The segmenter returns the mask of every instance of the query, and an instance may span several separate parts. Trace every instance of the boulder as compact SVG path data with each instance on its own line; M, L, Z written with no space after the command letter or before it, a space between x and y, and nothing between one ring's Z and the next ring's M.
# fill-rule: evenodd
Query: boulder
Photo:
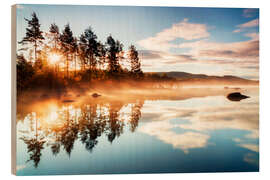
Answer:
M61 101L64 103L70 103L74 102L74 100L68 99Z
M93 92L92 97L96 98L102 95L95 93L94 94Z
M231 93L227 95L227 98L232 101L241 101L243 99L249 98L249 96L242 95L240 92L233 92L235 93Z

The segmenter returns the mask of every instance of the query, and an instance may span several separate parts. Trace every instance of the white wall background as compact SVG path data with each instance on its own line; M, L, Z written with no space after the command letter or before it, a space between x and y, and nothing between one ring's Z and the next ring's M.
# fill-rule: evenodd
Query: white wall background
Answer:
M75 178L86 179L93 178L98 179L125 180L128 178L129 180L142 179L154 179L158 180L166 178L167 179L200 179L214 180L243 179L247 180L262 179L270 179L270 123L270 117L268 113L270 110L270 106L269 102L270 98L270 58L269 54L270 50L270 19L269 21L270 14L269 1L265 0L188 0L184 1L176 0L127 0L70 0L48 0L44 1L40 0L2 0L0 6L1 19L0 34L0 50L1 54L0 59L0 111L0 136L1 141L0 148L0 179L13 179L17 178L24 179L34 179L35 177L18 177L11 175L11 134L11 60L10 56L11 38L11 30L10 26L11 22L11 5L16 3L47 4L69 4L102 5L133 5L156 6L177 6L208 7L229 7L260 8L260 173L239 173L187 174L168 174L134 175L106 175L84 176L49 176L37 177L42 179L50 178L52 180L60 178L66 178L66 180L70 180Z

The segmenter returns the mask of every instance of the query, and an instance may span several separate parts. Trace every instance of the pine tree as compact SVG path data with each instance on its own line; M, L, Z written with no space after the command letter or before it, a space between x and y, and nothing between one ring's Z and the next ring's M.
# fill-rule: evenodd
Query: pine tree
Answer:
M135 74L135 75L139 75L142 74L141 65L138 55L138 51L137 51L135 46L133 45L132 44L129 48L129 51L128 56L130 60L131 66L131 72Z
M51 25L49 29L50 34L52 35L52 39L54 43L54 49L56 50L57 49L57 45L59 41L60 35L58 26L54 23L52 24Z
M63 53L64 55L65 53L66 59L66 69L67 77L69 77L69 62L70 58L69 60L70 55L75 51L72 50L74 50L75 38L74 39L73 34L70 28L69 24L67 24L64 29L62 33L61 35L60 33L60 37L61 49Z
M122 59L121 53L123 49L123 45L117 40L116 42L111 35L107 37L106 47L107 45L106 51L107 49L108 64L109 72L113 73L114 74L120 72L121 68L119 61Z
M49 33L46 33L46 34L50 40L49 44L48 42L50 49L50 53L56 53L58 54L60 50L60 36L59 27L54 23L50 25L49 29ZM59 71L59 63L61 62L57 62L55 65L55 72L58 73Z
M38 43L42 43L42 40L44 40L44 38L42 34L43 33L40 29L39 19L38 19L36 14L34 11L32 14L32 20L24 18L26 20L28 24L28 28L26 28L26 36L18 43L23 44L29 44L27 43L33 44L34 50L34 59L36 62L37 54L37 49Z
M20 91L25 87L30 79L31 79L35 72L31 64L32 63L27 62L27 61L23 55L17 55L16 67L17 79L17 90Z
M106 62L106 50L105 45L100 42L98 42L98 50L99 56L98 54L99 58L99 61L98 62L99 68L104 67L104 66Z
M86 60L84 61L89 67L90 71L92 71L94 69L96 69L97 61L97 57L99 57L99 52L97 38L96 34L93 31L91 27L88 27L80 37L80 40L79 45L82 53L82 57Z
M74 42L71 47L71 51L73 55L72 57L74 61L75 69L75 77L76 75L77 62L78 50L78 42L77 44L78 41L76 37L74 38Z

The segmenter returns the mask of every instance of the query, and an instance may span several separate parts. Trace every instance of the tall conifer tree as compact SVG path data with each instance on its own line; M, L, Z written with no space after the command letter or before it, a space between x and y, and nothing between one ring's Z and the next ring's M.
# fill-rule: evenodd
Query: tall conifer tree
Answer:
M26 34L24 38L18 43L23 44L29 44L27 43L33 44L34 50L34 59L36 62L37 56L37 51L38 43L42 43L42 40L44 40L44 38L42 34L43 33L40 29L40 25L39 20L35 12L33 12L32 15L32 19L24 19L27 21L28 25L28 27L26 29Z

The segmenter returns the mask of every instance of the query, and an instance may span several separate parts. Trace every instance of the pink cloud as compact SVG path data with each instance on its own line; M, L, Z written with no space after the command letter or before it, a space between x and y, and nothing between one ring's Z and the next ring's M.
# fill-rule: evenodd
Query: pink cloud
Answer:
M253 20L252 20L246 23L238 25L238 27L242 28L246 28L258 26L259 24L259 19L258 18Z
M188 19L184 19L183 21L176 24L173 24L171 28L166 29L158 33L153 37L149 37L149 38L138 41L138 44L143 47L149 50L155 50L159 51L159 50L163 51L167 51L171 48L178 46L169 42L173 41L178 38L181 38L187 40L191 40L205 38L210 36L210 35L207 30L207 26L204 24L200 24L190 23L189 24Z
M259 62L259 38L257 33L249 33L245 35L251 38L251 40L239 42L227 43L210 42L205 40L195 41L197 42L184 43L178 46L181 48L191 48L189 55L192 55L193 58L197 60L196 63L203 64L210 64L215 65L218 67L230 67L233 69L238 69L237 74L245 73L254 76L258 76ZM244 71L240 69L245 69Z
M195 61L195 59L193 59L191 55L177 54L172 54L167 52L159 51L144 50L140 50L139 52L139 56L141 59L148 60L157 60L166 64L181 63L190 63Z
M191 48L190 54L200 59L201 58L211 58L233 60L243 60L254 59L258 60L259 52L259 38L257 33L248 33L250 34L246 34L246 36L251 37L251 40L241 42L225 43L210 42L205 40L202 40L194 42L184 43L179 45L179 48Z
M253 40L259 40L259 34L257 33L248 33L244 35L248 37L249 37Z
M232 32L238 33L236 32L241 32L245 30L247 28L255 27L259 25L259 19L257 19L259 18L255 19L243 24L237 25L238 29L237 29Z
M222 51L220 50L208 50L202 49L198 56L192 55L192 53L188 54L173 54L165 52L158 51L144 50L139 51L139 55L142 62L142 66L144 70L151 71L155 69L163 69L164 72L166 68L169 71L184 71L194 73L199 73L211 75L234 75L242 77L252 77L252 79L258 79L259 59L256 51L252 50L252 45L250 45L250 50L245 55L245 50L234 52L231 50ZM203 43L198 44L204 46ZM200 68L199 72L196 68ZM248 57L252 55L254 57ZM211 71L208 70L211 69Z
M138 42L138 44L146 49L139 52L142 63L142 67L148 71L152 71L164 67L169 70L181 70L191 72L195 71L197 72L195 67L200 67L202 73L205 73L206 68L208 68L205 74L209 73L209 69L212 69L214 73L227 74L242 76L258 77L259 61L259 33L247 33L243 35L251 39L246 41L228 43L212 42L206 39L210 36L207 26L203 24L197 24L189 23L187 19L175 24L170 28L164 30L151 37L145 39ZM249 28L258 25L258 20L256 19L237 26L239 28ZM170 53L170 48L185 49L189 49L189 51L183 54L176 54ZM170 42L178 38L190 41L179 44L172 43ZM228 72L226 71L232 69L235 71ZM239 32L243 30L239 29Z

